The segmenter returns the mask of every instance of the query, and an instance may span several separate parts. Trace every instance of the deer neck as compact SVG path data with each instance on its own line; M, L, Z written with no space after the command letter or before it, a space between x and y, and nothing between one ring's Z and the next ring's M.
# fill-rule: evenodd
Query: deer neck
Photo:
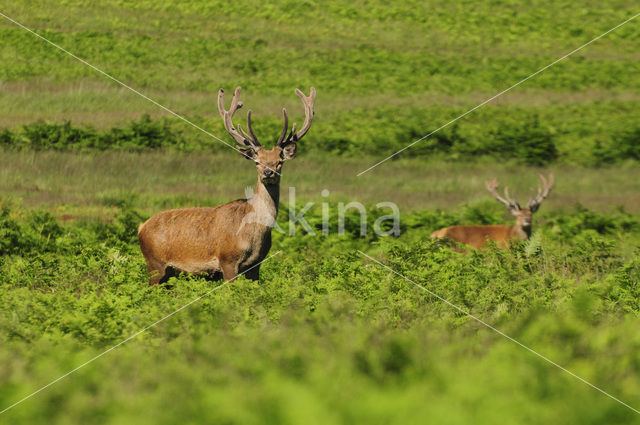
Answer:
M271 218L275 221L278 211L280 189L278 184L265 185L259 177L258 180L255 193L252 199L252 202L255 212L260 216Z
M516 223L512 228L512 238L516 238L522 240L528 240L531 234L531 225L524 226L520 223Z

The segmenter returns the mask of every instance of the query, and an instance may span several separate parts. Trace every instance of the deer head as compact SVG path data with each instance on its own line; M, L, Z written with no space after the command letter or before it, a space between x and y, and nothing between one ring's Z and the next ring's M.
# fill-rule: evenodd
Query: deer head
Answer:
M505 187L503 199L497 192L498 184L497 178L485 182L486 188L497 200L506 206L511 213L517 217L516 225L525 228L530 228L532 221L532 214L536 212L542 202L548 195L554 183L554 177L550 172L548 181L542 174L538 174L542 184L538 189L536 198L530 198L525 208L522 208L518 202L510 198L507 187Z
M224 90L220 89L218 97L218 108L227 131L241 147L237 148L246 158L255 162L260 181L266 185L274 185L279 183L283 162L296 157L297 143L307 132L310 128L314 113L313 109L316 93L312 86L308 98L298 89L294 90L302 101L305 109L305 120L300 130L296 132L296 124L294 123L290 132L288 132L288 118L286 110L283 108L284 123L282 131L274 147L268 151L259 142L252 128L251 119L251 109L247 114L247 135L240 125L234 126L232 120L234 113L243 106L238 98L242 88L236 87L229 111L224 109L223 98Z

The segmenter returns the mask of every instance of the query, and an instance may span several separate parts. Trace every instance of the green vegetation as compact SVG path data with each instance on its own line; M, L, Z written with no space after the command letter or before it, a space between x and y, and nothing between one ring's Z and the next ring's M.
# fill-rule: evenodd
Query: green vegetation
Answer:
M510 164L457 168L416 160L391 162L385 174L352 181L342 179L363 164L347 159L315 159L302 155L285 167L280 226L287 229L287 183L297 183L298 211L307 201L316 203L305 217L318 231L314 237L298 228L295 237L274 232L273 252L283 251L263 265L260 285L241 279L218 290L3 415L9 423L174 423L184 417L195 423L422 423L426 417L445 423L586 423L637 423L636 414L435 299L357 253L363 251L635 407L640 401L640 361L638 353L640 210L629 194L637 193L638 168L598 171L568 167L556 169L558 184L535 218L533 238L506 251L494 249L465 256L427 237L435 228L455 224L501 223L508 219L502 206L483 192L482 181L493 171L519 193L535 182L535 169ZM213 205L243 196L243 185L251 185L255 177L251 164L235 156L110 152L106 153L26 152L8 152L0 163L3 200L0 218L0 339L0 357L5 365L0 376L0 405L5 407L213 288L213 283L185 276L171 281L171 288L147 287L144 261L136 243L136 228L142 220L161 209L194 205ZM358 199L369 204L369 230L376 217L389 212L375 208L377 194L393 194L402 207L402 233L399 238L359 237L356 212L348 216L346 236L321 236L321 202L328 202L334 227L337 201ZM588 208L565 203L577 189ZM319 195L323 187L332 191L328 199ZM601 194L619 188L614 199ZM630 206L632 214L610 206ZM458 186L460 198L447 196ZM361 192L372 184L377 190Z
M637 336L640 292L640 266L638 260L640 216L620 213L604 215L583 209L570 213L544 212L533 238L506 251L495 249L464 256L427 237L435 227L463 222L501 222L502 211L468 206L448 213L420 211L403 216L403 235L398 239L346 236L275 235L273 252L283 251L263 265L263 282L256 284L242 279L218 289L189 307L5 414L9 423L174 423L184 417L195 423L421 423L427 417L446 423L511 421L515 423L636 423L637 415L368 260L354 250L360 249L388 263L391 267L634 406L640 401L640 340ZM104 202L121 205L112 221L78 218L62 224L46 211L4 206L0 219L1 276L0 353L3 369L0 402L4 407L213 288L212 283L187 277L171 280L171 289L145 286L146 270L135 240L135 230L143 215L129 207L127 197ZM307 218L320 228L318 211ZM284 211L280 223L286 228Z
M242 86L245 106L254 110L256 132L266 146L280 133L282 105L300 122L303 110L292 89L317 87L316 118L295 159L285 165L279 224L287 229L289 186L295 186L298 212L307 201L315 203L305 218L319 231L323 202L330 206L332 234L274 234L273 257L262 266L260 284L241 279L224 286L0 416L0 422L14 424L301 424L420 424L428 422L450 424L639 424L637 414L364 257L364 252L613 395L640 410L640 126L637 121L640 99L637 21L627 24L361 177L355 174L639 12L629 0L556 1L424 2L253 1L39 0L3 5L1 11L230 143L215 107L217 90ZM215 287L193 275L174 278L167 287L148 287L145 264L136 242L137 226L160 209L223 203L244 196L244 188L256 184L252 166L224 146L4 19L0 21L0 331L0 411ZM464 255L428 235L446 225L503 223L513 220L484 190L484 179L496 177L523 201L543 167L554 172L557 184L535 217L533 237L506 250L492 248ZM401 237L359 236L356 211L348 214L346 236L335 235L337 202L360 201L368 207L368 229L384 211L375 204L391 200L401 208Z
M456 123L450 129L437 133L427 142L414 148L410 156L438 157L449 160L466 161L483 156L501 159L514 159L518 162L529 165L543 165L553 163L560 159L564 162L575 162L585 165L602 165L640 159L640 126L629 128L612 133L605 144L598 141L573 154L560 152L554 134L542 125L537 114L532 119L524 114L520 121L499 119L488 131L488 135L461 133L461 125ZM0 146L7 150L115 150L138 151L157 149L176 151L208 151L221 152L234 146L227 141L222 142L195 136L194 130L188 132L176 120L164 119L155 122L147 114L138 121L129 122L124 128L114 127L107 131L99 131L90 126L76 127L68 121L62 124L39 122L25 125L16 131L5 129L0 133ZM373 127L379 127L371 138L361 138L359 142L338 135L335 129L320 135L321 142L305 141L309 151L319 154L340 155L384 154L389 140L395 140L396 149L402 148L401 143L410 141L396 130L394 135L386 135L387 130L393 127L392 123L382 119L366 130L371 132ZM419 138L417 117L418 111L406 119L405 123L415 121L416 126L410 132L413 138ZM270 122L271 134L275 134L278 122ZM216 122L212 126L221 127L220 123ZM220 129L219 134L223 134L224 130Z
M0 135L0 146L8 150L97 150L118 149L132 151L138 151L173 147L179 144L176 135L167 127L166 122L162 124L152 123L149 116L145 114L139 122L132 122L126 129L114 128L107 132L98 132L90 128L79 128L72 126L69 121L61 125L39 122L24 126L21 132L15 133L5 129Z
M128 203L148 215L163 209L197 205L215 205L243 197L245 188L256 186L256 173L252 163L243 160L238 153L221 154L144 152L136 153L117 151L97 152L9 151L0 156L0 194L20 201L30 208L45 207L57 216L74 215L110 218L115 214L111 207L120 205L119 199L126 198ZM369 206L384 201L396 202L403 212L425 209L452 210L463 204L479 205L501 213L504 208L489 196L484 185L485 180L496 177L523 203L539 183L537 173L543 170L536 167L522 166L515 161L464 163L448 163L437 160L404 159L387 162L377 170L357 178L356 173L376 161L377 157L344 158L310 154L303 142L297 157L284 165L281 202L288 205L289 187L295 187L297 202L322 202L321 193L325 188L331 192L328 201L335 203L357 201ZM608 214L621 208L632 213L640 213L640 168L636 163L630 162L618 166L595 169L565 165L551 167L558 183L542 208L560 211L570 211L579 203L592 211ZM504 218L509 221L513 218L505 212Z
M244 86L244 102L256 112L256 128L266 143L277 136L281 125L280 109L284 104L298 119L302 112L293 88L318 88L315 129L305 141L310 149L327 154L387 156L635 14L629 1L585 2L577 10L573 2L532 2L452 3L447 1L417 2L277 2L264 5L248 0L238 2L104 1L99 3L42 1L11 4L3 11L60 45L226 140L215 105L217 89ZM438 155L455 160L484 157L513 158L528 164L545 164L553 161L597 165L638 158L640 128L636 118L640 100L636 47L640 39L633 22L622 27L442 131L403 153L408 156ZM52 148L105 147L145 148L164 147L221 151L229 148L172 117L154 122L155 128L171 137L149 146L143 138L134 146L127 137L132 121L150 127L143 114L157 117L167 113L6 20L0 21L0 61L0 125L11 130L17 141L5 134L1 139L15 145L42 147L29 134L49 131ZM86 124L107 132L96 136L96 130L77 130ZM107 143L123 131L123 142ZM37 118L59 126L32 124ZM61 142L57 136L70 135ZM63 123L70 119L74 128Z

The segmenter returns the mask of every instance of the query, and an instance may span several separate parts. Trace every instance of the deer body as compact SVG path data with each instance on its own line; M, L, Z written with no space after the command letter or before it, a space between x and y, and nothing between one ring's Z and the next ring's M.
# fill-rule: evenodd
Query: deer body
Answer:
M458 225L444 228L434 232L430 235L432 239L439 238L448 238L454 241L472 246L477 249L481 249L487 245L487 241L490 240L497 242L499 246L509 246L509 241L514 240L525 240L529 238L532 227L524 228L517 225L512 226L508 225L487 225L465 226Z
M138 235L141 249L151 276L149 281L151 285L164 282L176 271L201 274L212 279L222 277L226 280L231 280L244 273L248 279L259 280L259 264L266 258L271 246L271 231L277 217L282 163L295 156L297 141L310 129L315 91L312 87L310 97L304 96L300 90L296 91L305 105L305 123L297 134L295 124L287 137L288 119L284 109L284 129L275 147L268 151L260 145L251 127L251 110L248 114L247 124L250 135L245 134L239 126L237 131L231 121L233 113L243 105L237 99L241 88L237 88L229 111L224 110L222 102L222 89L219 95L219 109L227 130L243 148L238 149L246 158L255 161L258 174L258 180L255 193L250 199L241 199L216 207L187 208L164 211L153 216L139 227Z
M221 273L226 280L231 279L237 274L246 272L248 278L255 279L259 278L259 263L266 258L271 246L271 229L277 215L279 190L279 184L267 188L259 181L254 198L237 200L218 207L210 207L175 209L158 213L140 226L138 234L141 249L151 270L156 272L156 278L152 277L152 283L158 283L167 273L168 269L205 275L214 278ZM247 219L253 216L264 219Z
M526 241L531 235L531 226L525 227L516 225L512 226L504 224L498 224L487 226L452 226L437 230L431 234L431 239L442 238L448 238L454 241L468 245L478 249L484 248L487 244L487 240L491 240L495 242L500 246L509 247L509 241L516 240Z
M533 213L537 211L543 199L545 199L553 185L553 175L551 174L548 182L542 175L539 176L544 186L538 188L538 196L534 199L530 199L526 207L522 208L517 201L512 200L507 193L509 189L505 188L505 198L500 197L496 191L498 184L496 178L485 183L488 190L499 202L503 203L516 218L516 223L512 225L502 225L452 226L437 230L430 235L431 239L442 238L448 238L456 242L465 244L480 249L486 246L489 239L495 242L500 246L508 247L513 240L526 240L530 237Z

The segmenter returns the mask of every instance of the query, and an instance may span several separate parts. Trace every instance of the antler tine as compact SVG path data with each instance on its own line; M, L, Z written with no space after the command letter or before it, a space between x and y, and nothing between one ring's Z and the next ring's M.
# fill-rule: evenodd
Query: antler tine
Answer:
M223 111L223 120L225 128L230 135L235 139L238 144L249 147L251 146L249 141L243 136L239 133L233 125L231 118L231 116L228 111Z
M251 141L251 140L250 136L246 134L244 130L242 129L241 124L238 124L237 129L239 133L240 133L244 140L246 140Z
M497 189L498 185L497 178L493 178L495 179L485 181L485 185L488 191L492 193Z
M218 97L218 109L220 114L224 121L224 114L225 110L224 109L223 98L224 94L224 90L222 88L219 90Z
M510 206L513 206L518 208L516 209L520 209L519 202L518 204L517 200L512 200L509 195L508 189L509 188L505 186L504 192L506 200L508 201Z
M245 146L250 146L249 141L244 138L235 128L231 120L231 116L228 111L224 111L222 120L224 123L224 127L227 131L235 140L239 144Z
M550 172L549 175L549 179L548 183L547 181L542 174L539 174L540 179L543 181L544 186L544 190L543 194L545 198L546 197L550 191L554 184L554 177L552 172Z
M300 140L307 132L310 128L314 113L313 107L315 102L316 92L314 87L310 87L310 96L305 96L303 92L298 89L295 90L296 94L299 96L303 103L305 108L305 120L301 128L295 135L295 141Z
M225 111L230 113L232 118L235 112L243 106L242 102L239 102L239 96L241 89L239 85L235 90L231 105L229 111ZM225 112L223 100L224 90L221 88L218 95L218 107L220 115L224 120L224 112Z
M252 123L251 118L252 112L253 111L249 110L247 116L247 127L250 134L251 135L254 146L261 146L256 135L255 134L252 127Z
M280 146L284 139L287 133L288 129L288 116L285 108L283 108L282 112L283 110L284 123L282 131L276 143L276 146Z
M295 143L301 139L308 131L311 125L314 113L314 109L313 108L315 100L316 92L314 87L311 87L309 97L305 96L303 92L298 89L295 89L296 94L299 96L303 103L305 111L305 120L300 130L296 132L296 123L293 124L291 132L284 138L279 139L278 146L283 147L290 143ZM285 119L286 117L286 111L285 113Z
M261 146L261 145L257 139L257 137L253 131L251 123L251 116L252 110L248 111L247 120L247 125L250 135L247 134L242 128L240 124L238 124L238 130L243 137L250 142L252 146L257 147Z
M535 199L531 199L528 203L528 207L533 210L537 210L542 201L547 197L550 191L554 184L554 178L553 173L549 173L549 181L541 174L538 175L540 180L541 180L542 186L538 185L538 191L537 195Z
M503 198L497 193L498 183L497 178L493 178L495 179L485 181L485 185L488 191L500 202L510 209L517 208L517 203L515 204L511 201L509 197L507 188L505 188L505 194L507 201Z
M247 120L249 129L251 136L248 136L239 125L237 130L232 121L233 116L237 110L241 108L243 105L239 100L239 96L241 89L239 85L235 90L231 105L228 111L224 109L224 101L223 103L224 90L220 88L218 96L218 108L224 123L226 131L235 139L238 144L249 147L258 147L260 145L252 130L250 123L250 119L251 111L248 112Z

